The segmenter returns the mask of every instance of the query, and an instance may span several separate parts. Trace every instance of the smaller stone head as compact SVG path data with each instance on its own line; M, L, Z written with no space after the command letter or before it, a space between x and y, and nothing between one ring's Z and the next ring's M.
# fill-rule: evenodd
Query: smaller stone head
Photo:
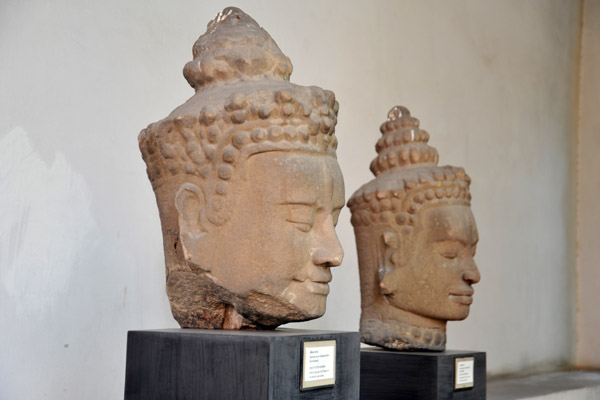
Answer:
M343 252L334 229L344 198L343 178L336 158L337 139L334 134L338 105L332 92L314 86L306 87L289 83L292 65L267 32L241 10L229 6L208 24L207 32L198 39L193 48L194 59L185 66L184 75L196 93L166 118L150 125L139 134L139 144L156 197L161 220L167 272L167 290L173 314L182 327L239 329L244 328L273 328L283 323L313 319L324 314L331 276L330 268L341 264Z
M446 340L445 329L447 320L464 320L468 315L474 292L472 286L481 279L474 258L478 237L476 225L470 206L470 179L463 169L450 166L437 166L438 154L436 149L428 145L429 134L419 128L419 122L405 107L396 106L389 112L388 119L380 128L383 135L376 144L378 156L371 162L371 170L377 177L364 185L353 194L348 203L352 216L358 251L361 286L361 333L363 341L367 343L400 350L444 350Z

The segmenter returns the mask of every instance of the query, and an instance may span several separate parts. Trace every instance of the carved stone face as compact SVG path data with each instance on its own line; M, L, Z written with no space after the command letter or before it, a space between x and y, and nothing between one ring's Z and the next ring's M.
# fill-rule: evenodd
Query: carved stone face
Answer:
M392 255L389 261L393 263L391 270L383 279L382 286L390 304L395 307L422 316L439 320L462 320L468 316L473 294L472 285L480 281L480 273L473 259L478 239L477 229L473 215L469 207L460 205L442 205L424 209L420 213L420 223L415 226L414 230L401 233L400 250L405 255ZM394 246L394 240L390 240L387 232L388 239L383 242L385 247Z
M469 190L471 179L461 167L438 166L438 154L436 149L428 144L430 135L419 127L419 122L405 107L397 106L391 109L380 129L382 136L376 143L377 156L369 167L376 177L359 188L348 202L356 235L361 285L361 338L366 343L399 350L422 350L443 351L445 347L447 321L465 319L468 315L474 292L472 286L481 279L473 258L478 238L477 228L470 207L471 195Z
M316 318L324 314L331 276L330 267L341 265L343 252L334 229L341 209L344 204L344 186L341 171L335 158L321 154L276 151L257 154L250 157L240 169L236 182L231 185L230 197L233 208L231 218L222 226L207 224L206 235L207 244L212 248L212 264L209 275L216 285L233 295L236 309L243 316L246 310L273 317L301 320ZM187 245L190 259L206 257L201 248ZM185 243L186 232L182 232L182 237Z
M289 81L293 66L267 32L249 16L234 6L220 12L193 46L194 59L185 65L184 75L196 93L164 119L150 125L140 133L138 140L160 211L167 276L166 287L173 315L182 327L220 329L273 328L283 323L313 319L323 315L331 277L330 267L341 264L343 253L333 229L344 202L344 190L341 172L335 158L337 143L335 128L339 106L332 92L313 86L299 86Z

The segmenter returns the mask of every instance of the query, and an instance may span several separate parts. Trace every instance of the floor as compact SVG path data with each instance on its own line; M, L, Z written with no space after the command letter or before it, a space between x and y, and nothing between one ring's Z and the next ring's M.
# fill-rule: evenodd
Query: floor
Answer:
M487 383L487 400L496 400L537 399L544 400L596 400L600 399L600 371L591 372L589 371L564 371L523 377L490 379Z

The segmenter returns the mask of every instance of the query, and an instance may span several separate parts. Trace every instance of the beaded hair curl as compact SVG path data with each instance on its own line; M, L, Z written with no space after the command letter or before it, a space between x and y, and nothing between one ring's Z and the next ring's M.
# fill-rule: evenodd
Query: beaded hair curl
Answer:
M139 144L154 190L178 177L190 177L199 181L208 200L208 219L215 224L221 224L228 220L227 194L233 181L235 168L253 154L271 151L302 151L320 153L336 157L337 139L334 134L339 106L333 92L313 86L305 87L289 83L292 65L267 32L250 17L237 8L228 7L208 24L207 32L196 41L193 48L194 59L185 65L184 76L197 93L165 119L150 125L139 134Z

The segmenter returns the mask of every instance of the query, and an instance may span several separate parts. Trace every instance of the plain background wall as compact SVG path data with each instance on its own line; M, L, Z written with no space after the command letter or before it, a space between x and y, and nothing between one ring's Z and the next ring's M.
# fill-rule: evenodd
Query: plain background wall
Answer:
M577 299L577 345L576 365L583 368L600 368L600 294L600 209L597 198L600 194L600 115L598 109L600 98L600 0L585 0L584 5L582 40L582 56L581 63L579 107L578 168L577 267L578 294Z
M158 212L137 145L137 133L149 123L162 118L193 94L180 72L190 57L193 43L219 11L230 4L222 1L36 1L2 0L0 8L0 399L117 399L123 396L126 330L175 327L164 289L164 264ZM345 176L347 196L372 177L368 169L381 124L393 105L406 105L431 135L430 143L440 151L440 164L463 166L472 178L473 209L481 237L476 259L482 274L469 319L448 325L448 348L488 351L488 372L493 375L554 368L574 362L575 325L574 222L574 131L576 116L580 15L579 3L556 0L518 1L369 1L245 1L236 3L267 30L294 64L293 82L333 89L340 103L338 159ZM338 233L346 254L343 265L335 269L326 316L314 321L290 326L357 331L360 309L358 271L353 231L346 208L340 218Z

